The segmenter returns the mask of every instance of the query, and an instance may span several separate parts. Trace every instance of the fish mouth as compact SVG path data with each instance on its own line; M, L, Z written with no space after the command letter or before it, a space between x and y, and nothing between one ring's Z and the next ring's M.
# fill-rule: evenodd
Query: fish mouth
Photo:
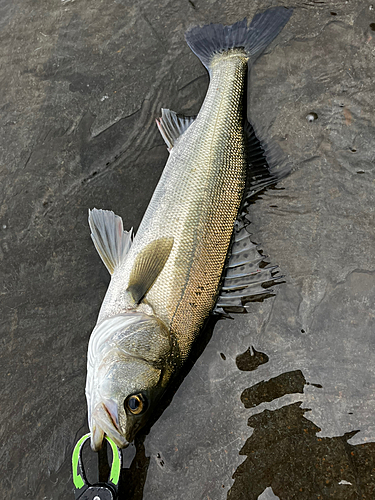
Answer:
M121 433L118 422L118 415L116 403L112 402L100 403L98 404L95 409L92 416L91 435L91 447L94 451L98 451L101 448L105 434L112 439L119 448L125 448L130 444Z

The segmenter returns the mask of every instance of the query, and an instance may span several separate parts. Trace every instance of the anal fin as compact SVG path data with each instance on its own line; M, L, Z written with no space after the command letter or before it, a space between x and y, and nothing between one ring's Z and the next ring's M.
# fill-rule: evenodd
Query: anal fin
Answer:
M191 125L195 119L195 116L188 117L186 116L180 115L169 109L162 108L162 115L160 119L156 120L157 125L160 132L162 136L168 147L168 151L171 151L176 141L187 129Z

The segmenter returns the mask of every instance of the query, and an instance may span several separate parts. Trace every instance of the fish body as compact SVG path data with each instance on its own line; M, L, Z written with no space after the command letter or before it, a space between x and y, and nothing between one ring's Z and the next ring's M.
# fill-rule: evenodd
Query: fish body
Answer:
M205 101L197 117L172 148L166 165L126 258L113 274L110 285L99 315L99 320L120 314L128 307L132 307L126 292L136 257L151 243L162 238L173 239L173 245L167 261L155 282L145 297L155 314L177 338L181 356L185 359L188 354L191 344L214 305L234 225L245 187L246 166L243 130L243 115L242 104L245 75L247 71L246 53L238 50L238 55L219 56L217 62L212 64L211 83Z
M229 27L214 25L192 29L186 36L189 45L210 71L210 86L197 118L182 118L165 109L158 125L170 148L170 156L134 239L122 229L122 219L110 212L94 210L90 213L89 221L95 245L111 274L111 281L100 311L97 324L90 338L88 356L87 395L92 448L99 449L105 432L120 446L126 446L145 422L173 374L185 361L195 340L216 302L235 222L244 196L248 161L244 98L246 77L249 65L279 32L290 17L291 11L279 7L258 15L248 28L246 20Z

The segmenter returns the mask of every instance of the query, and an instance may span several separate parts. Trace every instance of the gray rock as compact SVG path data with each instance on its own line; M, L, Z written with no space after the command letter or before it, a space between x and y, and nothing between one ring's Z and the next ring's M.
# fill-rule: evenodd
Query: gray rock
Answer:
M275 495L274 494L272 488L268 487L258 498L258 500L271 500L278 499L280 498Z

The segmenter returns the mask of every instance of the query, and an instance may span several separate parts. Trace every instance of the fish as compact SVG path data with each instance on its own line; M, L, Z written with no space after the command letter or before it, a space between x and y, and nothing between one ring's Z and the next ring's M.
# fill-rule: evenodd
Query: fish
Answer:
M210 84L205 98L197 117L186 117L162 108L162 116L156 123L169 149L169 158L136 234L124 229L122 218L111 211L94 209L89 211L89 224L94 245L112 277L88 343L86 393L92 450L99 450L106 434L121 448L127 447L147 421L170 382L183 365L210 314L222 314L230 306L242 307L244 297L264 293L263 283L272 279L272 270L259 268L260 257L245 227L239 227L239 218L249 196L276 182L283 174L277 171L280 157L272 148L261 143L253 126L247 120L246 93L247 72L265 49L284 27L292 13L292 9L277 7L255 15L249 26L246 18L230 26L211 24L191 28L185 35L187 43L209 72Z

